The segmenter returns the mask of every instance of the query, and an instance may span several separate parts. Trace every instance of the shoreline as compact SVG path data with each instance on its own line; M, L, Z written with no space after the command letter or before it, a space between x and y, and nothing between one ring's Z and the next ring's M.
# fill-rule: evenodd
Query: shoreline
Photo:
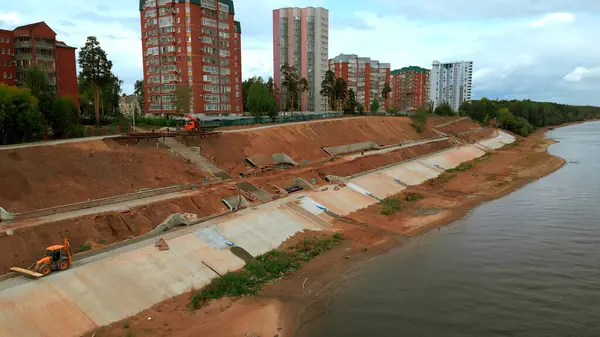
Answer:
M143 336L193 336L208 333L212 336L254 336L303 337L302 328L313 319L325 312L329 297L341 283L352 276L347 273L359 272L362 265L391 250L402 246L405 241L440 227L452 225L468 216L473 210L486 202L500 198L561 168L566 162L561 158L549 154L547 148L556 141L544 137L549 128L538 129L527 138L519 137L517 143L492 152L491 156L465 171L449 174L452 178L447 181L410 187L401 193L410 192L422 194L426 198L414 203L403 202L402 210L390 216L380 215L381 205L377 204L348 215L334 221L334 231L342 234L346 240L343 244L317 257L301 269L288 277L266 285L258 296L218 300L192 313L187 308L190 296L189 292L162 302L127 319L96 330L83 336L119 336L128 331L143 332ZM302 233L285 243L292 244L302 239Z

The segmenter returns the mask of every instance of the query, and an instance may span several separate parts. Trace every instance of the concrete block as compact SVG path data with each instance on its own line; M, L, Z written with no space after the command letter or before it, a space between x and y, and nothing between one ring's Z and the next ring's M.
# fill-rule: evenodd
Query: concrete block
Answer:
M13 219L14 217L15 216L4 209L5 208L0 207L0 222L4 221L8 221Z
M379 145L373 141L366 141L368 142L363 142L344 145L339 146L327 147L323 148L327 153L333 156L348 153L358 152L363 151L380 149Z

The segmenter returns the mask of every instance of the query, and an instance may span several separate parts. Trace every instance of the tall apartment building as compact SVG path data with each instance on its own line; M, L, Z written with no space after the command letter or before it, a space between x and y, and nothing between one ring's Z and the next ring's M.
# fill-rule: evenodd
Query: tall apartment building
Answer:
M285 94L281 86L283 80L281 68L284 64L295 67L298 71L300 78L306 78L309 84L308 92L302 97L301 105L302 111L327 111L327 99L320 95L321 85L328 67L328 10L324 8L306 7L308 8L285 8L273 10L273 47L274 69L274 82L281 93ZM279 96L278 100L282 106L283 104Z
M76 48L68 46L64 42L56 40L56 34L44 21L18 27L13 30L0 30L0 82L9 85L24 85L26 70L31 67L37 67L45 73L50 84L56 91L58 96L70 96L78 103L78 89L75 52Z
M232 0L140 0L139 6L142 32L143 60L145 99L144 109L147 114L177 114L175 93L178 88L189 88L190 98L190 106L182 112L203 115L217 115L242 114L241 74L241 30L240 23L234 20L234 5Z
M385 101L382 96L382 94L386 83L390 82L390 63L381 63L376 60L372 60L367 57L360 57L354 54L341 54L329 60L329 69L335 73L336 77L344 79L347 83L348 89L352 89L355 93L356 97L356 101L364 106L366 111L369 111L371 103L376 99L379 101L379 111L385 111L390 99L390 94Z
M429 104L430 84L430 70L415 66L411 66L391 71L391 82L390 105L400 112L413 112L418 108Z
M431 75L431 84L430 95L434 108L438 106L442 103L448 103L454 111L458 111L459 107L463 102L471 100L471 94L473 67L473 61L465 61L446 63L441 63L438 61L434 61L432 66Z

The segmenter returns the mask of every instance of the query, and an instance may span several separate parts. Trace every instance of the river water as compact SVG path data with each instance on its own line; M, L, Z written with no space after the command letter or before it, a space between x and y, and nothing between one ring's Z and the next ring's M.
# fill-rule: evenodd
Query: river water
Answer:
M326 313L308 322L297 335L314 337L387 336L393 337L516 336L600 336L600 121L551 130L546 136L561 142L551 146L548 151L569 161L580 161L568 164L560 170L500 199L487 203L476 209L466 218L452 225L413 240L404 246L377 258L349 274L328 301Z

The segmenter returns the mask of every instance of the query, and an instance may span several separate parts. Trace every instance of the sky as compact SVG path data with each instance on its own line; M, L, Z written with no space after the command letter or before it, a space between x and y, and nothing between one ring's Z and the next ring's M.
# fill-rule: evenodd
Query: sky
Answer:
M242 66L243 78L255 76L272 77L273 69L272 34L272 9L284 7L320 6L329 9L329 58L342 53L350 53L390 63L393 69L413 65L430 68L433 60L444 62L465 60L474 62L473 98L528 99L583 105L600 105L600 0L378 0L234 0L237 20L242 23ZM75 47L82 47L87 36L96 36L114 64L113 70L124 82L124 93L132 93L134 81L142 78L142 54L138 0L23 0L6 2L0 7L0 29L11 29L18 25L45 20L57 34L57 38Z

